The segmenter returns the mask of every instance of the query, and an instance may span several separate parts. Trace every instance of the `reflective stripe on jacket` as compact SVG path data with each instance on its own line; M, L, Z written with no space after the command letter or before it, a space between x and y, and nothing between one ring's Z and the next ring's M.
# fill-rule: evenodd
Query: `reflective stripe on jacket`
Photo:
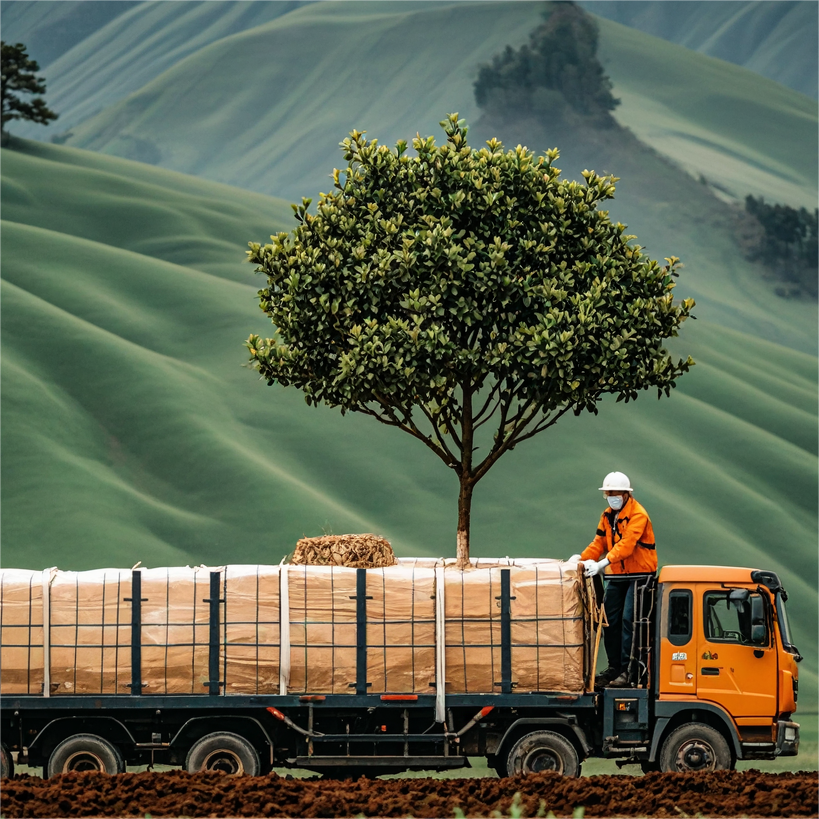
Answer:
M657 571L657 559L655 539L651 522L646 510L631 496L619 514L609 508L602 514L595 538L581 554L581 560L600 560L605 557L609 559L611 565L605 570L609 574L626 574Z

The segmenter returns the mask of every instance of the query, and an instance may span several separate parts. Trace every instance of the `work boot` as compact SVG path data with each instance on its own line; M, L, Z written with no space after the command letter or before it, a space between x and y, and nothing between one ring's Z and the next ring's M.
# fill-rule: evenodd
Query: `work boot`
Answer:
M618 676L607 683L607 687L622 688L629 687L630 683L628 671L624 671Z
M595 686L602 687L608 686L612 679L616 678L618 675L618 670L610 666L596 676L594 682Z

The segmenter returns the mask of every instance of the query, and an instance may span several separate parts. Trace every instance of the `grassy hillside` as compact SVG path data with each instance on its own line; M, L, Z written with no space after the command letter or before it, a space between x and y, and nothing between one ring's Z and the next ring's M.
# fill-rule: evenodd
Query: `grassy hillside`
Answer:
M616 118L649 145L673 159L697 178L701 173L709 182L717 184L727 196L742 199L749 193L773 201L812 208L816 205L819 150L816 101L747 70L695 52L610 21L600 20L600 58L622 103L615 111Z
M540 17L536 4L368 3L313 3L271 22L218 41L192 54L136 93L73 129L76 136L68 143L121 156L152 155L157 164L293 199L324 188L337 154L337 141L358 123L387 140L435 127L446 111L459 110L468 117L476 111L471 87L479 64L511 41L520 43ZM193 141L188 136L193 121L206 124Z
M268 22L302 5L292 0L217 2L106 2L64 2L15 0L2 5L4 31L7 22L17 37L30 45L29 51L41 64L47 83L49 105L62 116L47 127L23 123L15 125L15 133L40 139L64 133L78 123L126 97L184 58L217 40ZM47 40L60 31L60 54Z
M478 116L471 87L478 66L508 44L519 45L540 20L538 3L318 3L301 6L269 20L287 4L254 3L241 15L242 4L143 4L122 15L65 54L48 72L50 102L63 114L53 130L75 132L69 143L293 199L327 186L327 168L337 161L336 142L353 127L366 128L388 142L419 130L431 132L446 111L457 110L471 122ZM798 205L816 202L816 102L747 70L674 45L640 31L601 20L601 54L623 104L617 115L645 141L742 198L748 193ZM17 132L40 137L49 131L35 125Z
M717 0L581 0L578 4L589 12L711 56L740 65L813 98L817 99L817 4L800 0L755 1Z
M521 43L540 18L536 4L350 3L318 3L298 8L270 22L202 46L121 103L110 106L78 128L69 143L142 160L297 200L329 186L329 170L342 162L336 143L353 127L365 128L385 143L420 132L440 133L437 122L448 111L457 110L473 123L479 118L471 88L477 66L509 43ZM799 204L816 198L816 162L816 104L751 72L602 20L602 52L626 112L620 118L647 141L738 196L751 192ZM778 300L761 270L744 262L734 241L730 213L715 201L712 190L635 145L632 152L578 151L573 139L561 140L546 132L519 131L514 138L540 150L558 144L572 176L588 166L624 177L614 211L659 258L670 253L683 256L690 269L689 285L704 317L804 351L816 351L816 305ZM123 48L124 27L114 39L121 62L110 68L115 75L126 68L135 75L147 65L141 50L158 59L162 47L149 33L170 13L159 3L146 18L140 8L132 11L133 47ZM171 54L183 32L200 33L201 21L194 13L180 15L168 28ZM81 49L71 57L87 75L100 58ZM226 24L217 3L211 4L221 26ZM102 48L110 26L98 33ZM124 26L127 14L110 24Z
M289 225L288 208L276 200L94 153L24 141L2 155L3 240L2 499L3 565L36 568L52 565L75 569L112 565L278 561L302 534L370 530L387 536L401 555L454 553L456 481L418 442L365 418L306 408L298 392L264 386L245 368L242 342L249 332L269 329L254 300L257 283L241 259L245 240ZM798 642L808 656L803 668L803 708L816 710L817 358L702 320L688 325L677 347L699 361L671 398L659 402L648 394L628 406L606 401L598 417L571 418L503 459L476 491L473 553L566 556L587 543L600 510L599 479L613 467L627 471L654 520L662 562L735 563L775 568L789 588Z
M99 0L91 4L78 0L6 0L0 7L0 21L2 25L4 41L14 43L22 41L26 44L30 56L37 61L41 69L45 69L62 55L138 3L133 0Z

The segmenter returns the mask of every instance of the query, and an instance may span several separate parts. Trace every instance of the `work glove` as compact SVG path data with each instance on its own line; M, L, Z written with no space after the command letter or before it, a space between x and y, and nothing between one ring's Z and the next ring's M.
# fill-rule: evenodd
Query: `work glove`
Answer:
M579 554L574 554L569 558L567 562L573 562L580 561L581 559L581 555Z
M605 567L609 565L609 560L605 558L597 562L589 560L584 562L584 566L585 570L584 573L586 577L593 577L597 575L605 569Z

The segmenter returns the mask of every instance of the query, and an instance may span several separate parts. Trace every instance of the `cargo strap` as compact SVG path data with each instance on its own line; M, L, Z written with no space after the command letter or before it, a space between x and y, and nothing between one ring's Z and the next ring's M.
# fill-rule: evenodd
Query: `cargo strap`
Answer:
M280 662L279 685L279 695L286 696L290 679L291 663L289 587L288 567L283 558L280 564L280 610L279 614L280 632Z
M435 721L439 723L445 723L446 718L445 703L446 674L445 653L445 594L444 567L435 568L435 620L436 642L436 686Z
M43 697L50 697L51 690L50 669L50 589L51 583L56 575L57 571L56 566L42 571L43 635L43 660L44 664L43 693Z

